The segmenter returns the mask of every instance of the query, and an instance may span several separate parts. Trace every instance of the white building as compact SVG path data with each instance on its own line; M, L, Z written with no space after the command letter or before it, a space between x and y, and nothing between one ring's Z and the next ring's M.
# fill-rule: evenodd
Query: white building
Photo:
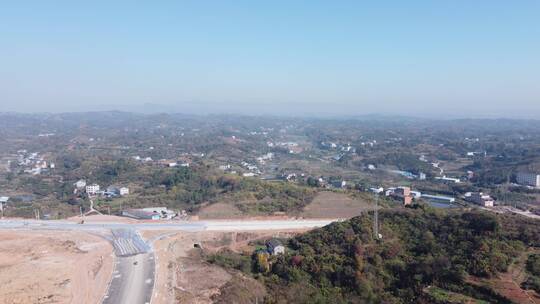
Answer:
M100 186L97 184L90 184L92 185L87 185L85 189L87 194L90 195L97 195L100 190Z
M86 181L84 180L81 180L77 181L75 184L74 182L74 186L78 189L82 189L86 187Z
M384 190L385 196L389 196L393 194L394 194L394 193L396 189L395 187L389 187L385 192Z
M9 197L3 196L1 197L0 198L0 211L3 212L4 208L4 204L5 204L9 201Z
M445 176L441 177L435 177L435 179L445 181L456 183L460 183L462 181L458 178L453 178Z
M219 169L224 171L229 169L231 168L230 164L226 164L228 165L221 165L220 164Z
M372 187L368 189L370 190L369 191L374 193L379 194L383 192L384 192L384 188L382 187L377 188L373 187Z
M125 187L121 187L120 189L119 187L119 194L122 196L129 195L129 188Z
M284 174L283 177L286 178L284 179L288 181L292 181L296 180L297 176L296 173L292 173L288 174Z
M517 174L517 183L521 185L523 185L535 187L540 187L540 175L535 173L529 173L521 172Z
M262 156L257 158L257 161L262 164L266 164L264 163L268 160L271 160L274 156L274 154L270 152L271 153L268 153Z
M411 195L414 199L418 199L422 197L422 193L419 191L412 191L411 189L410 193Z
M279 240L273 239L266 243L267 249L268 252L272 255L276 255L285 254L285 248L282 243Z

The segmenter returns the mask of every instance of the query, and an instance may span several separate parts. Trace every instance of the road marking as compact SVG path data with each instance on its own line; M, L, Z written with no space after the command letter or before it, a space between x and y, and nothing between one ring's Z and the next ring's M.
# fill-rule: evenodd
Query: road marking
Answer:
M91 230L99 230L108 229L112 230L112 242L115 250L112 256L117 256L128 255L133 248L126 248L126 245L134 246L128 243L134 243L136 251L133 255L141 253L147 253L152 251L152 246L147 244L141 237L137 230L164 230L187 231L230 231L253 230L265 230L309 228L321 227L327 225L337 220L304 220L300 221L294 220L262 221L237 221L217 222L209 221L198 223L185 223L151 224L145 223L141 224L107 223L89 223L82 226L78 224L60 221L56 222L52 221L44 222L37 224L33 221L7 221L0 220L0 229L7 228L17 229L26 226L40 225L52 229ZM27 227L29 229L42 229L41 227L37 228ZM155 269L159 269L159 265L155 264ZM154 259L157 264L158 257ZM116 265L123 264L118 261ZM120 281L115 279L116 284ZM186 289L180 287L181 291ZM121 277L118 274L116 278ZM170 251L170 248L165 251Z
M150 279L148 279L145 281L147 284L151 284L152 283L152 279L148 278Z

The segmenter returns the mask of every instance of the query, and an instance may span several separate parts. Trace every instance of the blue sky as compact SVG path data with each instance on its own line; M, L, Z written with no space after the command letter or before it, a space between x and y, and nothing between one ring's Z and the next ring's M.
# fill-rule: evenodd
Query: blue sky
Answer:
M540 1L458 1L451 1L310 1L6 1L0 2L0 111L62 111L108 109L137 109L145 103L159 104L180 112L207 112L318 115L366 114L370 113L475 117L537 117L540 113Z

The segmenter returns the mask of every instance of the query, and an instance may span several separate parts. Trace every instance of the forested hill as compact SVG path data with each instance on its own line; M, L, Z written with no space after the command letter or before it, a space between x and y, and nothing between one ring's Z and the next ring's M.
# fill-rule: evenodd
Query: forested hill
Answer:
M495 215L483 212L449 213L419 208L399 211L381 211L379 216L383 238L379 241L373 238L372 215L367 214L342 223L336 223L289 240L289 250L287 254L274 260L268 273L259 275L268 287L270 297L267 302L274 303L436 303L435 297L432 290L444 291L442 297L451 296L463 299L478 299L477 303L513 303L508 299L485 286L470 283L472 278L489 278L507 270L510 264L530 246L540 246L540 223L520 217ZM460 303L450 300L437 303Z

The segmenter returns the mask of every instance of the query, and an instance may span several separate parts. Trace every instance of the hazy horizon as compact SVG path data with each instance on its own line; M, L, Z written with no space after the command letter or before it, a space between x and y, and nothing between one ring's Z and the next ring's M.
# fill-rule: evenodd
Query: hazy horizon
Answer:
M126 110L123 106L97 106L93 108L73 110L55 111L0 111L0 114L7 115L54 115L95 113L112 113L116 112L121 113L141 115L184 115L198 117L215 116L252 117L271 118L269 117L282 118L317 119L344 120L353 119L383 119L434 120L445 121L464 120L529 120L540 121L540 118L535 115L525 116L497 115L452 115L446 114L442 115L430 114L423 115L417 114L391 113L368 112L364 113L341 113L301 112L279 113L275 111L271 112L263 112L257 113L249 111L221 111L175 110L174 106L159 105L153 104L145 104L136 106L130 110Z
M369 4L346 1L335 3L311 2L274 2L270 3L230 2L165 2L158 5L107 2L77 3L62 1L51 3L32 1L23 3L0 4L0 112L73 112L118 110L129 112L168 112L194 114L228 114L304 116L349 116L373 114L444 118L537 118L540 114L540 21L537 17L540 2L530 1L509 4L505 1L400 2Z

